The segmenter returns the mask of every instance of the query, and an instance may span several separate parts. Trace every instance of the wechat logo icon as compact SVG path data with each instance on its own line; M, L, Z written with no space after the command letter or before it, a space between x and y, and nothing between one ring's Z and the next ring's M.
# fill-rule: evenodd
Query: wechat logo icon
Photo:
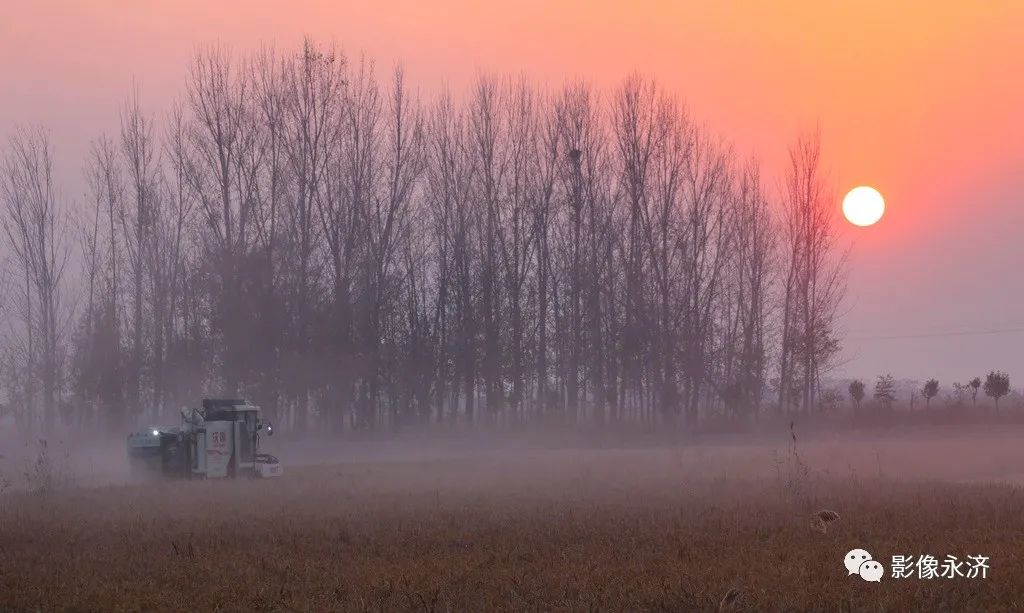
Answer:
M884 566L879 562L872 559L872 555L864 549L854 549L847 552L844 558L844 565L848 571L848 575L856 574L866 581L879 582L884 574L885 570Z

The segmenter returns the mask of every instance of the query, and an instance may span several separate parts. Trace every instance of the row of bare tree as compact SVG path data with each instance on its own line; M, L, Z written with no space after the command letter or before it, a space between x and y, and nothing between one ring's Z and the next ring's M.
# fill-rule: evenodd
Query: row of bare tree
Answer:
M423 100L410 89L400 68L382 80L366 60L349 62L335 50L308 42L295 54L266 50L241 59L220 48L200 52L192 64L183 101L159 121L143 109L136 91L121 109L120 132L96 139L87 165L88 202L74 210L55 195L49 138L43 130L18 130L7 145L0 185L9 252L3 370L8 407L27 429L38 415L44 424L94 425L153 419L205 395L248 396L294 431L360 429L430 422L654 423L813 409L820 379L839 349L834 325L844 288L844 254L838 249L817 134L797 140L782 189L767 190L755 161L742 161L653 82L633 75L607 95L577 82L551 94L524 82L481 77L466 95Z

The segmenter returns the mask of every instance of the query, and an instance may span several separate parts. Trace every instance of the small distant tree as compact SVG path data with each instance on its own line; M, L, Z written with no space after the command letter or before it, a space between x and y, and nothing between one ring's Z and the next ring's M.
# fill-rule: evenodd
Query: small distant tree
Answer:
M842 404L842 392L837 388L828 388L820 392L819 407L823 412L830 412L839 408Z
M939 386L939 382L934 378L926 381L921 390L921 395L926 399L926 408L930 407L930 400L938 394Z
M849 385L848 389L850 396L854 403L855 409L859 410L861 402L865 394L865 386L864 382L858 379L854 379Z
M999 399L1009 393L1010 387L1009 377L1007 373L999 371L991 371L987 376L983 386L986 395L994 399L996 411L998 411Z
M972 390L972 406L976 404L976 400L979 388L981 388L982 384L980 377L975 377L968 384Z
M892 404L895 400L895 380L892 374L880 375L876 382L873 397L886 409L891 408Z
M957 406L962 406L964 399L968 389L969 389L969 385L960 383L955 381L952 385L953 394L956 400Z

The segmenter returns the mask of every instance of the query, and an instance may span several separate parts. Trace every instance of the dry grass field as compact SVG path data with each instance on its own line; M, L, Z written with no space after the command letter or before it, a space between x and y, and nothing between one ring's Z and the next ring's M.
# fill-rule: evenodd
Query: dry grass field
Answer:
M1024 608L1024 491L1015 484L1020 432L1003 431L809 442L794 453L787 443L707 444L662 449L497 452L446 458L329 462L289 468L280 480L54 487L41 493L10 487L0 495L0 610L418 610L426 611L543 610L718 610L727 591L739 591L731 610L991 611ZM989 555L988 579L894 579L887 574L878 584L847 576L841 557L859 546L887 564L892 554ZM811 529L811 515L822 508L841 514L825 534Z

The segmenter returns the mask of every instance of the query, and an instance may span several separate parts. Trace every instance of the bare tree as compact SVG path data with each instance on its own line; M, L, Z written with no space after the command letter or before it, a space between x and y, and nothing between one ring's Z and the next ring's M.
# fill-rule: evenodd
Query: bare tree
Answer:
M656 330L651 347L653 362L652 377L659 408L666 418L673 420L680 409L676 349L684 340L681 334L683 322L691 323L686 316L690 315L683 303L683 284L678 282L687 275L688 236L687 215L695 212L687 207L691 166L691 157L694 153L693 129L684 113L670 100L663 97L652 111L656 115L653 119L659 132L656 142L657 147L652 161L651 194L646 208L641 210L653 286L650 320Z
M92 207L92 220L82 225L86 271L89 285L87 307L77 349L77 376L79 401L101 410L109 425L122 424L125 417L124 355L122 345L121 306L122 237L122 213L125 197L122 171L117 150L109 138L102 137L92 144L86 175Z
M827 194L821 167L820 134L800 137L790 151L790 165L786 181L785 206L785 230L788 267L785 279L779 401L781 408L788 404L792 392L799 388L800 410L810 411L815 404L820 377L840 349L835 327L839 307L846 290L846 251L839 251L834 225L834 208Z
M426 192L433 214L432 228L440 235L437 242L437 302L435 319L438 332L438 403L444 402L447 373L452 373L450 410L448 418L453 420L457 414L460 395L466 419L473 419L476 382L476 326L475 287L472 275L476 254L471 238L472 219L470 210L475 170L475 158L470 151L465 119L449 95L442 95L430 117ZM443 407L439 406L438 416L444 419Z
M355 321L355 285L367 216L380 174L379 128L381 121L381 99L372 64L363 59L352 70L343 89L343 98L338 120L337 149L329 166L324 197L316 200L330 269L330 285L331 357L337 364L330 390L334 410L334 429L341 430L344 416L354 408L356 380L368 373L359 365ZM360 408L361 425L366 426L369 421L364 402Z
M180 389L182 379L189 379L188 371L191 360L182 354L184 331L181 298L186 275L186 259L189 246L188 232L193 226L196 197L189 184L189 174L193 164L188 144L188 130L181 105L176 105L168 118L164 136L163 158L165 162L161 175L161 190L154 209L153 221L154 225L150 250L154 353L153 392L155 405L162 408L170 402L184 403L190 394ZM194 380L189 387L196 386Z
M249 106L249 84L235 64L230 53L222 48L211 48L198 52L191 67L188 83L188 100L192 115L190 143L195 159L189 175L208 234L206 248L217 272L216 314L213 323L222 338L221 369L227 393L236 393L241 384L245 339L238 317L242 312L242 264L250 244L249 230L255 202L245 193L247 185L239 171L255 142Z
M509 375L511 382L511 407L517 420L522 419L523 403L525 396L525 324L524 304L526 282L531 272L538 238L535 223L535 212L545 187L536 167L537 159L538 117L536 92L525 82L521 82L510 91L505 100L506 134L504 141L506 146L506 181L497 208L496 233L510 318L510 326L508 331Z
M892 374L879 375L875 385L873 397L886 409L891 408L892 404L895 400L895 380Z
M135 414L145 414L142 403L143 382L142 378L144 366L147 362L144 345L145 326L143 307L146 300L146 276L152 267L156 252L153 237L159 185L158 168L160 164L152 120L144 116L140 106L139 90L136 86L121 115L121 154L127 177L131 202L122 202L119 213L123 244L132 281L131 352L128 362L127 402L129 411Z
M603 422L608 391L608 370L605 359L608 350L603 312L608 301L607 286L602 286L613 206L611 180L614 170L610 158L610 148L596 93L585 84L574 84L565 89L554 111L564 150L558 156L561 191L565 204L560 211L561 231L556 233L561 247L560 286L555 287L556 304L562 316L564 334L560 336L562 375L570 424L580 418L581 404L588 396L597 422Z
M325 207L316 208L316 203L326 197L326 185L329 159L335 150L343 82L343 60L334 49L321 50L307 38L298 57L286 61L282 70L285 127L282 133L293 187L293 195L285 209L286 232L290 240L293 277L290 282L292 294L290 302L292 306L289 351L291 365L286 378L295 407L295 428L300 434L306 431L309 411L311 362L309 358L312 333L311 324L313 313L314 257L317 253L319 224L315 215Z
M966 394L969 387L968 385L958 382L954 382L952 385L953 396L955 397L955 402L956 406L962 406Z
M502 323L499 241L499 209L508 166L506 140L509 136L503 129L506 120L502 98L506 95L494 79L483 77L478 80L470 105L469 122L476 172L474 176L478 182L475 189L479 204L476 210L479 230L477 234L480 257L480 316L483 329L483 349L481 365L486 405L490 413L499 413L504 407L503 387L501 383L500 331Z
M740 172L729 217L730 233L733 238L728 274L730 291L729 305L722 309L726 314L733 313L730 325L725 328L735 346L726 348L725 382L732 387L728 396L734 398L740 413L758 415L764 392L769 346L770 318L774 311L771 296L776 278L776 224L761 186L760 171L755 161L749 161Z
M369 311L365 324L364 337L370 371L363 387L364 411L377 413L379 401L382 365L380 351L386 307L393 299L395 289L392 285L402 242L409 230L409 210L417 188L417 182L423 168L423 116L418 100L407 91L402 67L397 67L393 73L392 86L386 104L381 136L381 191L371 196L365 215L366 250L363 276L364 290ZM397 407L391 402L392 420Z
M650 177L653 159L664 138L664 126L659 125L656 114L658 99L655 83L633 74L616 92L612 106L612 118L620 170L620 182L628 209L625 213L625 242L623 248L624 301L621 352L623 387L620 394L631 388L642 405L652 406L643 401L642 357L649 343L647 319L648 309L644 290L647 248L644 239L644 217L650 195ZM640 409L651 420L651 414Z
M42 394L42 418L44 430L51 431L55 423L57 402L61 383L63 323L63 276L70 252L67 240L69 219L57 195L53 173L53 155L48 133L42 129L18 128L10 138L0 179L0 188L6 212L2 222L17 272L24 289L20 311L23 347L26 367L22 387L26 413L31 414L35 387L34 380L38 376Z
M728 231L728 205L732 183L731 150L724 144L710 136L705 129L695 132L692 153L689 157L686 175L687 195L687 210L682 239L684 243L684 369L687 379L686 412L688 423L695 424L699 417L698 412L703 384L709 383L718 388L710 378L710 352L717 300L720 293L730 246ZM715 390L721 396L723 392L720 388Z
M536 302L535 317L536 324L535 359L536 364L535 379L535 412L538 417L545 417L551 408L549 400L549 356L550 352L549 325L551 314L551 292L553 265L551 223L556 217L555 203L557 182L561 160L562 134L559 124L556 102L549 99L545 103L539 128L538 146L536 151L537 201L533 219L533 229L537 246L535 284L534 290Z

